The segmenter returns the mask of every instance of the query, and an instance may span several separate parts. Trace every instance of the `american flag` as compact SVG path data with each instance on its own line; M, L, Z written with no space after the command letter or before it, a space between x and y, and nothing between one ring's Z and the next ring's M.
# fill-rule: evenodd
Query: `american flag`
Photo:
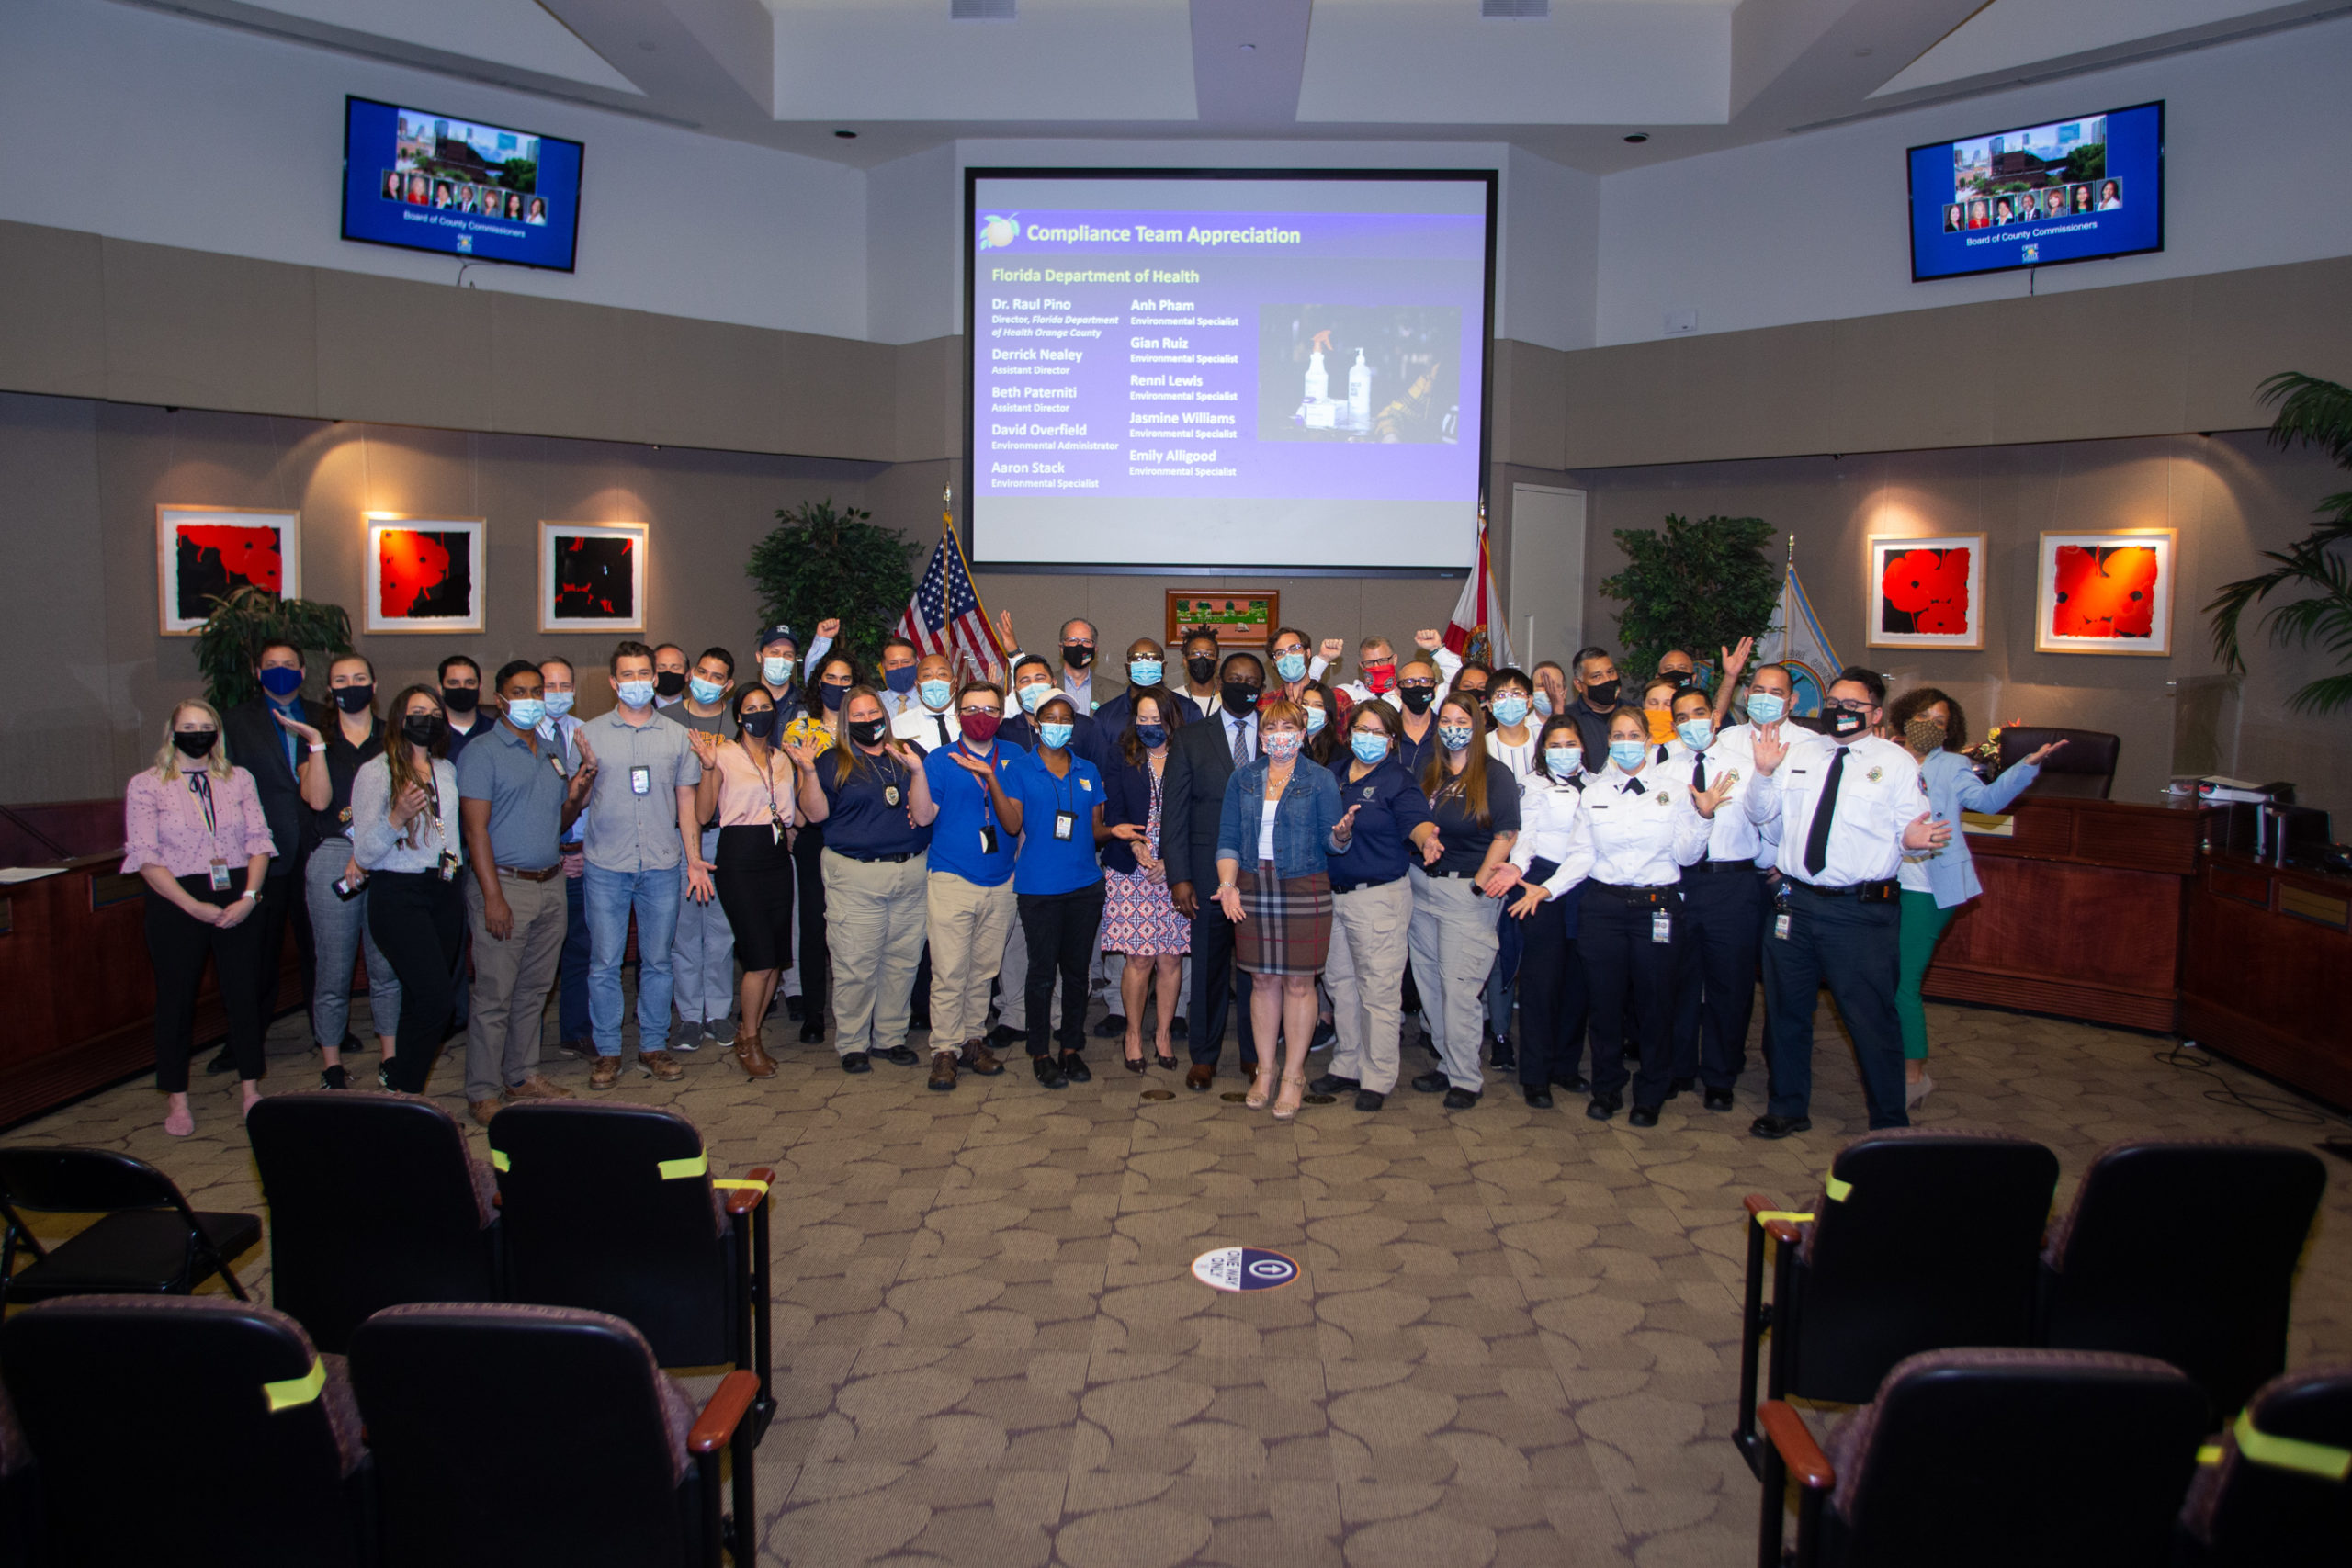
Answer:
M969 570L953 527L952 515L944 515L942 537L899 626L899 632L925 652L946 655L956 668L957 682L1001 670L1003 659L971 581Z

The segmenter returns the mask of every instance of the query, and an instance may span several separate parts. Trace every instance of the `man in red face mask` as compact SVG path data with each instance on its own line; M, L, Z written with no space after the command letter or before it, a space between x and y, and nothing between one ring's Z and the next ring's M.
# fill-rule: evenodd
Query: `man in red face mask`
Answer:
M953 1091L959 1066L983 1076L996 1076L1003 1067L984 1043L989 996L1016 917L1016 897L1012 879L1018 834L1003 826L1008 799L1001 779L1023 755L1017 747L996 740L1004 707L1004 691L993 682L975 682L956 696L957 741L930 750L922 761L935 805L927 886L927 934L931 956L930 1035L933 1047L931 1089Z

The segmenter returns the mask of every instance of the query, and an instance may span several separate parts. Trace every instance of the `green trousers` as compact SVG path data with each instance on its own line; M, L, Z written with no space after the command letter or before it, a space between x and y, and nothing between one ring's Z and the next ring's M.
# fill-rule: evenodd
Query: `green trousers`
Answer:
M1898 978L1894 1002L1901 1027L1905 1060L1926 1060L1928 1053L1922 986L1937 945L1954 911L1939 908L1933 894L1905 890L1901 892Z

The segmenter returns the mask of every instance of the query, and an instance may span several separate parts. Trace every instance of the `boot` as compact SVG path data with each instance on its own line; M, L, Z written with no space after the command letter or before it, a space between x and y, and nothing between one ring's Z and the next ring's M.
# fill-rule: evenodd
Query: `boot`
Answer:
M745 1019L740 1024L733 1045L734 1059L752 1079L763 1079L773 1077L776 1071L775 1062L764 1052L758 1022Z

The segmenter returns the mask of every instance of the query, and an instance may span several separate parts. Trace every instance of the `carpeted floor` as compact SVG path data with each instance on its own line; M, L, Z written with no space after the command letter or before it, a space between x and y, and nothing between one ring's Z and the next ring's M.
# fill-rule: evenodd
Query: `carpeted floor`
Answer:
M1293 1126L1181 1087L1181 1075L1121 1071L1115 1042L1092 1044L1093 1083L1047 1093L1017 1060L1004 1076L931 1095L920 1066L843 1076L829 1048L779 1045L780 1076L754 1087L715 1048L691 1057L679 1085L627 1077L615 1097L675 1106L704 1132L716 1174L775 1166L778 1419L759 1453L765 1561L831 1567L886 1562L983 1568L1170 1568L1176 1564L1439 1568L1546 1564L1736 1565L1753 1561L1758 1490L1727 1441L1736 1397L1742 1194L1808 1201L1836 1148L1864 1127L1851 1059L1825 1002L1814 1133L1772 1145L1747 1137L1762 1075L1751 1069L1736 1113L1709 1114L1685 1096L1648 1132L1588 1122L1577 1100L1533 1112L1502 1082L1464 1113L1403 1088L1378 1115L1310 1106ZM2062 1159L2061 1204L2098 1146L2133 1135L2239 1136L2307 1145L2325 1132L2290 1095L2223 1064L2202 1075L2158 1063L2163 1039L1989 1010L1930 1007L1938 1088L1917 1120L2038 1137ZM123 1148L162 1166L200 1208L259 1210L262 1202L227 1078L197 1078L198 1135L170 1140L147 1084L121 1086L7 1135ZM2331 1160L2329 1198L2297 1290L2290 1364L2352 1358L2352 1170ZM1295 1284L1251 1294L1218 1294L1193 1280L1191 1260L1219 1243L1276 1248L1304 1266ZM270 1090L315 1083L298 1017L272 1031ZM2302 1112L2306 1125L2274 1120L2214 1092L2223 1085ZM435 1076L443 1101L464 1117L454 1044ZM585 1096L587 1068L548 1052L548 1075ZM242 1277L266 1300L266 1258L256 1254Z

